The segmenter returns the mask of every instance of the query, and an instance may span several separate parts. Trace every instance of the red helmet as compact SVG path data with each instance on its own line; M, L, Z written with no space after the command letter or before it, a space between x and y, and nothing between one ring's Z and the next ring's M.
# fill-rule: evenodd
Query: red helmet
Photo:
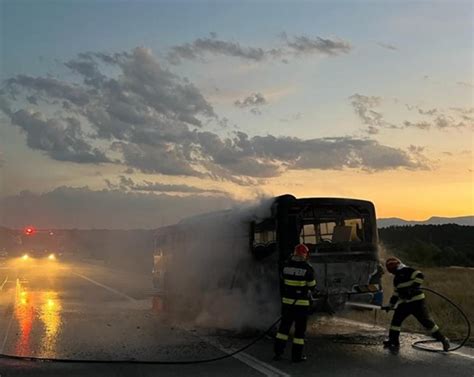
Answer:
M394 273L397 269L401 263L400 259L399 259L395 257L391 257L387 259L385 264L386 266L387 271L391 272L389 273Z
M309 254L309 250L307 246L306 245L301 243L301 244L296 245L294 249L294 255L301 256L305 258L307 258Z

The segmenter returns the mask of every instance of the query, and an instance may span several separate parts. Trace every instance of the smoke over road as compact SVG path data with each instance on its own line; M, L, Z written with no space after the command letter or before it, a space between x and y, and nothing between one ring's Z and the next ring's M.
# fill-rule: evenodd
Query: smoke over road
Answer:
M215 216L200 216L181 223L177 244L184 241L185 247L177 247L167 259L166 267L167 281L166 294L169 304L170 315L173 320L190 322L195 325L215 328L234 329L265 327L278 315L278 277L276 256L272 256L264 261L256 261L249 250L250 221L258 221L270 215L271 200L262 200L256 207L235 208Z

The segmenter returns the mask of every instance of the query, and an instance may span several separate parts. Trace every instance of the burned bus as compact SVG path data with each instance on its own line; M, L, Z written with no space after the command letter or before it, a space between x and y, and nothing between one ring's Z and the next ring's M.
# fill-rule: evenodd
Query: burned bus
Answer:
M259 292L271 292L278 303L279 272L283 263L289 258L296 244L305 243L310 251L310 261L316 272L317 290L316 309L322 311L338 311L349 301L367 304L381 302L381 274L378 256L378 239L374 205L369 201L340 198L297 198L291 195L284 195L273 198L262 204L253 207L228 210L200 215L183 220L178 224L158 229L155 239L155 247L153 276L155 287L165 295L169 288L174 287L174 292L185 292L191 289L206 291L214 289L240 289L246 292L250 287ZM173 264L189 266L185 272L173 268Z

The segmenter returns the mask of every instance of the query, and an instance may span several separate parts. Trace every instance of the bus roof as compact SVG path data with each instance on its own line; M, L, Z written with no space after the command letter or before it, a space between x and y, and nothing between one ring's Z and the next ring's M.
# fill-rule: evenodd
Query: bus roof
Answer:
M316 197L298 198L289 194L278 196L273 198L274 202L281 200L295 201L297 203L302 204L306 203L314 205L356 205L371 208L375 208L372 202L365 200L349 198L323 197ZM180 220L177 224L193 224L203 220L210 219L225 218L230 215L232 215L239 210L234 209L230 209L205 213L192 216Z
M299 202L307 202L313 204L317 204L340 205L347 205L354 204L362 206L374 207L373 203L367 200L358 199L350 198L325 197L311 197L309 198L303 198L295 199Z

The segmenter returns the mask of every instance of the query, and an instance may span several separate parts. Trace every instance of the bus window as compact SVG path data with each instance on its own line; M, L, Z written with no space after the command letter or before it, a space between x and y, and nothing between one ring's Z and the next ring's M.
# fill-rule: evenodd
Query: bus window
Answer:
M346 226L350 226L351 228L350 241L353 242L360 242L364 241L363 222L361 218L354 218L350 219L344 219L344 225Z
M300 236L300 242L311 245L315 245L324 242L332 242L333 233L336 222L324 222L317 224L304 224L301 229Z
M316 233L314 224L304 224L301 230L300 235L300 242L309 245L315 245L316 243Z
M319 224L319 234L321 242L332 242L332 239L336 223L332 221L330 222L324 222Z
M276 231L273 229L264 229L255 227L253 233L252 252L254 256L258 259L262 259L276 251Z
M272 243L276 241L276 234L275 230L256 230L254 234L254 245L263 244L267 244Z

